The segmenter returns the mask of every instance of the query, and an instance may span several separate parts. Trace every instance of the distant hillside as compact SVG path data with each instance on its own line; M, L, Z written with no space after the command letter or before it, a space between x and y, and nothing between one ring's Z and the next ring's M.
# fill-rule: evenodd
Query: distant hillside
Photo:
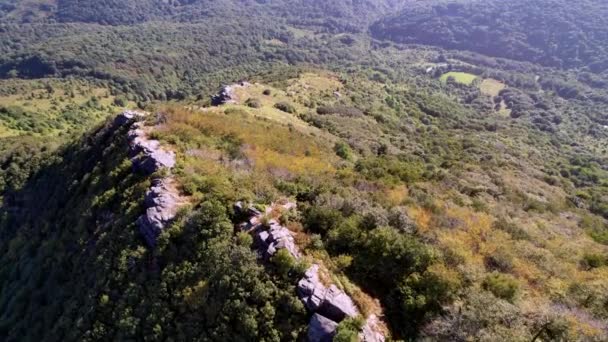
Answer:
M601 0L570 1L566 0L546 0L530 1L526 0L504 1L493 1L455 2L437 5L429 4L408 7L395 16L383 19L371 26L371 33L375 38L391 40L396 42L435 45L443 48L469 50L492 56L535 62L549 66L571 68L586 67L595 72L608 70L608 3Z
M153 20L186 21L197 21L213 16L222 15L231 17L235 14L252 13L270 15L276 19L297 22L308 25L320 25L328 29L347 28L354 30L362 30L370 18L376 18L380 14L400 8L404 1L398 0L328 1L280 0L271 1L261 0L234 0L222 1L200 0L144 0L140 1L130 0L123 1L111 0L102 2L91 0L44 0L24 1L0 0L0 18L15 22L37 22L44 21L94 23L105 25L129 25Z

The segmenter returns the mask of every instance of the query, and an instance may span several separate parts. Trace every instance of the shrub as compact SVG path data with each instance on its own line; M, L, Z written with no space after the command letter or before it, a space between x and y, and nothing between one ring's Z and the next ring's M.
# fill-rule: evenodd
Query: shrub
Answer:
M324 207L314 206L308 209L305 214L304 221L306 228L310 231L324 235L325 234L332 229L338 226L344 219L340 211L333 209Z
M125 107L127 104L127 100L123 97L116 97L113 101L114 105L120 107Z
M519 289L519 285L516 279L510 275L505 274L497 272L493 272L484 279L482 286L485 290L489 291L495 295L496 297L504 299L510 302L514 300L517 294Z
M334 262L337 269L343 272L344 271L351 265L353 260L352 256L348 255L340 255L334 259Z
M317 113L320 115L329 115L333 114L338 115L349 117L363 116L365 114L360 110L354 107L342 106L322 106L317 108Z
M338 326L336 330L336 334L333 340L335 342L355 342L359 341L358 334L361 330L365 322L363 318L359 316L356 317L348 318L342 321Z
M608 245L608 228L605 223L602 219L596 216L588 215L583 215L578 225L587 232L589 236L597 242L603 244Z
M380 227L366 234L361 235L357 254L354 254L353 268L359 276L367 279L376 286L380 288L389 288L402 279L404 275L410 274L423 271L432 263L435 258L435 254L423 244L414 238L399 232L395 229L390 227Z
M505 218L501 218L494 222L493 228L501 230L511 235L511 238L517 240L530 240L530 235L524 230L512 222L507 221Z
M357 217L352 217L345 220L336 228L330 231L328 235L328 246L334 254L347 253L353 250L357 250L361 242L361 237L363 232L359 227L359 221Z
M268 96L270 96L272 93L270 89L266 89L263 91L263 95Z
M503 247L499 247L493 254L485 257L484 262L487 268L493 271L508 272L512 271L513 267L514 267L513 262L513 256L508 252L507 248Z
M397 208L392 208L389 214L389 224L393 227L405 233L414 233L416 230L416 225L415 221L408 216L406 212L406 208L399 207Z
M278 250L271 260L273 265L276 267L278 273L285 278L288 277L290 272L295 268L297 263L287 249L283 248Z
M275 108L287 113L294 114L296 113L296 111L295 107L291 104L287 102L279 102L275 104Z
M308 248L315 250L323 250L324 248L324 244L322 238L319 234L312 234L309 241Z
M279 223L283 225L287 225L290 222L298 222L301 220L300 215L298 211L294 209L290 209L283 212L282 212L280 217L279 218Z
M257 98L250 98L246 100L245 105L246 105L251 108L261 108L262 106L262 105L261 101Z
M352 153L349 146L343 142L337 142L334 146L334 150L336 154L337 155L341 158L345 160L349 160L351 159L351 155Z
M237 244L241 246L248 247L252 246L253 242L253 238L249 233L245 232L239 232L236 236Z
M416 334L419 330L420 325L424 324L428 318L433 315L439 313L445 305L449 304L455 297L458 290L461 286L461 281L457 273L440 264L437 264L430 267L424 272L416 272L404 277L401 281L391 292L387 301L387 310L389 314L390 323L395 331L404 336L411 336Z
M384 208L375 206L366 210L363 216L360 224L361 228L367 230L371 230L377 228L381 226L386 226L389 224L388 213Z
M606 266L608 265L608 256L602 255L603 254L592 253L588 253L583 256L581 263L586 269L592 269L601 267Z
M413 183L422 179L425 171L424 164L420 162L401 160L395 157L383 156L370 158L359 160L354 168L370 180L383 180L390 183L402 182Z

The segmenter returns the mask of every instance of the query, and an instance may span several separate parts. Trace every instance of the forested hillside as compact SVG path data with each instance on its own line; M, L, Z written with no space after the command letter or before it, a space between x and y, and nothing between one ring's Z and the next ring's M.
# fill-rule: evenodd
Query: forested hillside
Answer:
M398 15L385 18L371 26L371 32L374 37L402 43L408 43L434 45L450 49L469 50L492 56L535 62L543 65L567 68L585 67L594 72L601 73L608 69L607 51L608 47L608 3L600 0L587 0L574 2L565 0L546 0L534 1L518 0L514 1L467 1L434 3L430 2L415 6L408 6Z
M0 341L161 341L165 340L248 341L336 341L429 340L452 341L605 341L608 337L608 99L606 4L600 1L415 1L405 0L307 1L301 0L155 1L0 0Z

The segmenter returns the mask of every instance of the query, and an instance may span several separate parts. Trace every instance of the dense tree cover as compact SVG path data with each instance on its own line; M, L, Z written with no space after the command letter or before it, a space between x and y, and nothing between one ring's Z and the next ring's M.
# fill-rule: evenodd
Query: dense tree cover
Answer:
M608 10L605 2L600 0L576 1L558 0L522 1L456 1L437 4L432 2L416 6L408 6L399 15L385 18L371 26L372 35L377 38L392 40L398 42L434 45L450 49L469 50L493 56L536 62L544 65L568 68L584 67L593 72L600 73L608 70L607 49L608 35L606 18Z
M199 21L211 16L224 15L231 16L235 14L254 13L258 15L270 15L278 17L287 17L291 23L314 26L327 30L343 30L356 31L361 30L361 26L379 14L403 7L402 1L392 0L336 1L328 2L324 1L282 0L240 0L220 1L198 0L178 0L164 1L156 0L134 1L112 1L101 3L94 1L61 0L54 4L41 4L37 7L27 9L30 13L22 13L19 2L5 0L0 3L0 17L17 22L32 22L33 12L46 12L46 21L94 23L105 25L119 25L132 24L155 20L166 20L175 18L181 21ZM39 20L41 16L33 16ZM298 14L308 13L304 16Z

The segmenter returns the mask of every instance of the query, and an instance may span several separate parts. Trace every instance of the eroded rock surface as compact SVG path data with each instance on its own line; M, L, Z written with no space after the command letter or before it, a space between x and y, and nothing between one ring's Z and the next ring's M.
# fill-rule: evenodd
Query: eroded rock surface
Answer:
M114 121L114 126L116 127L125 125L129 123L133 123L134 121L135 120L146 115L146 113L145 113L134 111L127 110L117 115Z

